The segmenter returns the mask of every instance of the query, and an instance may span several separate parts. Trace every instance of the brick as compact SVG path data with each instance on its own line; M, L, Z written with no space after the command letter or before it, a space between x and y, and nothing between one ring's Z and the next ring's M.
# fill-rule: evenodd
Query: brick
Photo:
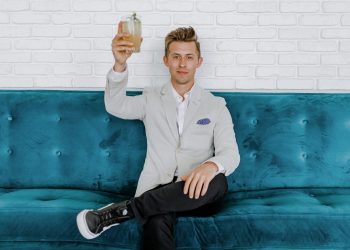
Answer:
M319 64L320 61L319 56L320 55L308 53L297 53L291 54L287 53L289 54L283 54L279 55L279 58L278 63L284 65L308 65Z
M176 14L173 16L173 20L174 24L179 25L187 25L185 26L192 25L210 25L214 24L214 17L213 15L203 14Z
M0 0L0 11L22 11L29 10L29 1L27 0Z
M72 62L72 56L70 52L34 52L32 56L33 56L33 62L37 62L38 63L42 62L57 63L68 63Z
M14 41L14 45L15 49L22 50L46 50L51 49L51 41L48 39L23 39L19 40L16 40Z
M89 40L85 39L56 39L55 41L54 39L52 46L54 50L90 50L91 48L91 43Z
M113 64L107 63L95 63L93 66L93 70L95 75L98 76L106 76L106 75L108 72L113 66ZM128 61L128 65L131 65L129 59Z
M276 62L276 56L271 54L239 54L236 56L236 60L237 64L250 65L252 64L263 65L275 64Z
M73 83L73 87L82 88L104 88L106 80L105 77L94 77L88 76L90 77L78 77L74 78Z
M258 16L258 24L261 25L295 25L297 24L297 20L295 15L282 14L263 14Z
M324 41L316 40L314 41L301 41L298 43L298 47L299 51L312 52L336 52L338 48L338 42L336 41Z
M171 11L175 12L182 11L193 11L194 7L194 5L193 1L181 0L176 1L166 0L156 0L156 10L159 11Z
M0 39L0 50L10 50L12 47L12 41L9 39Z
M277 30L274 28L238 28L237 31L237 37L243 39L260 39L275 38L277 34Z
M143 14L142 17L142 24L144 25L163 26L167 26L171 25L171 16L168 14L153 13L151 14Z
M216 47L218 51L254 51L255 49L255 42L251 41L246 41L228 40L224 40L217 42L217 43Z
M116 27L121 19L125 14L121 13L112 14L106 13L95 13L93 17L93 23L96 24L105 24L112 25Z
M111 26L99 26L95 25L97 26L79 26L73 27L73 35L74 37L83 38L91 38L110 37L112 41L113 31L113 30Z
M253 14L236 14L231 13L227 14L221 14L217 16L217 24L224 25L242 25L249 26L256 25L257 23L257 16Z
M336 77L336 67L328 66L301 66L303 67L298 67L298 76L305 77L316 77L314 78L323 77Z
M104 63L111 63L111 64L115 61L111 52L88 52L90 53L84 52L77 52L73 54L75 64L76 63L95 63L99 62Z
M213 78L198 78L198 82L202 88L209 89L212 91L219 90L234 90L235 88L235 80L230 78L220 78L217 77Z
M33 86L33 81L32 77L27 77L9 76L3 76L1 77L0 78L0 88L32 88Z
M308 13L319 12L321 8L320 3L317 1L281 1L280 4L280 11L283 12L287 13L291 12L296 13Z
M44 64L30 64L26 63L28 64L16 64L15 67L15 74L20 75L48 75L53 74L53 69L52 65Z
M159 67L159 65L154 64L152 65L135 65L134 68L134 75L137 76L168 76L169 74L167 69L164 65L161 67Z
M236 82L236 88L239 89L252 89L271 90L276 89L276 81L272 79L261 79L251 78L248 78L244 79L237 79Z
M321 55L321 64L326 65L339 65L350 64L350 53L343 53L339 54L327 54Z
M346 13L350 12L350 2L348 1L324 1L322 5L323 11L327 13Z
M350 66L343 66L338 68L338 73L339 77L350 77Z
M0 52L0 63L16 63L27 62L31 62L31 53L29 52Z
M234 28L228 27L218 27L216 28L213 27L209 28L198 28L197 27L196 32L200 40L201 39L206 38L206 39L210 38L214 39L227 38L234 38L236 34L236 30Z
M70 11L70 0L31 0L31 10L34 11Z
M343 15L341 18L341 24L345 26L349 26L350 24L350 15Z
M311 90L315 88L315 83L313 79L300 79L291 78L287 79L278 79L277 82L277 89L286 90Z
M331 78L333 79L320 79L318 80L318 84L317 86L319 90L350 90L350 86L349 81L348 79L337 79Z
M285 52L296 51L296 47L297 47L295 42L285 41L262 41L257 43L257 51L266 52Z
M326 29L322 30L321 36L322 38L339 39L349 39L350 37L350 28L333 28L331 29Z
M92 66L88 64L55 64L54 67L54 74L57 75L91 75L92 73Z
M318 39L319 37L319 30L316 28L282 28L280 29L279 30L279 38L282 39L289 39L293 40L306 39Z
M26 14L20 13L15 13L11 15L11 17L12 23L19 24L49 24L50 22L50 15L38 13L24 13Z
M94 50L111 51L111 49L112 39L108 38L97 38L93 39L93 48Z
M0 23L3 24L8 24L10 22L10 18L8 14L6 13L0 13Z
M278 1L266 1L260 0L262 1L243 1L237 2L237 11L240 12L247 12L266 13L273 13L278 12Z
M258 66L256 70L256 76L259 77L295 77L297 72L296 67L280 66Z
M253 77L254 75L254 67L241 66L237 66L233 65L231 66L217 66L216 69L216 74L214 75L221 77L219 76L226 77Z
M209 12L211 13L216 12L220 13L225 12L231 12L236 10L236 5L234 1L199 1L197 2L196 3L196 9L200 12Z
M146 52L142 51L142 53L135 53L128 59L128 63L131 64L146 64L151 65L153 62L153 53L151 52ZM142 50L142 47L141 48Z
M164 39L144 39L141 45L141 51L163 51L164 49Z
M34 37L67 37L71 35L71 27L67 26L63 26L45 25L42 25L38 26L33 26L32 35Z
M140 1L136 0L127 0L129 1L122 0L118 0L116 1L115 2L116 10L119 11L138 12L145 11L143 12L152 11L153 9L153 4L151 0L144 0Z
M52 22L55 24L61 25L64 24L87 24L91 23L90 16L89 14L83 13L63 13L59 14L53 14L52 17Z
M234 63L234 59L233 55L226 53L202 53L202 57L204 58L204 64L212 64L229 65Z
M0 38L3 37L29 37L33 34L32 33L31 27L27 26L6 26L4 24L0 30Z
M12 65L6 64L0 64L0 75L8 75L12 73Z
M338 25L339 21L338 22L339 17L337 15L323 14L304 14L306 15L301 15L299 18L299 23L300 25L309 26L331 26Z
M54 77L34 77L34 87L47 88L59 88L57 89L66 88L71 88L72 86L72 77L60 77L56 76Z
M112 4L111 0L72 0L72 4L74 12L75 11L85 11L83 12L90 11L94 12L97 11L101 12L104 11L112 11Z
M215 73L215 69L213 65L209 64L203 64L197 69L196 76L197 77L213 77ZM169 74L168 72L167 74Z
M342 52L350 52L350 41L340 41L340 46L339 50Z

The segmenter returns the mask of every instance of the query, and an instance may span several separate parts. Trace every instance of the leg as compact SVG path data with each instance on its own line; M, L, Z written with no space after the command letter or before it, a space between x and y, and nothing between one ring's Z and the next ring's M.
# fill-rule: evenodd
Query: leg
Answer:
M143 226L143 250L171 250L175 249L175 243L173 235L174 231L174 225L176 221L176 217L174 213L165 214L157 215L150 217L147 221Z
M227 181L224 174L218 174L210 183L206 194L198 199L190 199L187 195L183 194L184 183L183 181L169 184L153 190L146 192L139 197L132 199L130 203L133 213L143 226L149 218L155 215L171 213L175 213L193 210L221 199L227 191Z

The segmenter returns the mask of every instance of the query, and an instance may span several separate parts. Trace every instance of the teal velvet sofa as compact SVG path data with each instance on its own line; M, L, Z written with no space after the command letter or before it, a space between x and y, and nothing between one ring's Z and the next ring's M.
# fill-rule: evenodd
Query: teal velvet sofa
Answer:
M233 119L241 157L240 167L229 177L229 192L222 210L213 217L180 217L176 226L177 249L350 249L350 94L252 93L221 93L213 93L225 98ZM102 91L78 91L0 90L0 249L141 249L141 228L134 219L110 230L94 240L86 240L79 233L75 223L76 214L84 208L97 208L109 203L120 201L133 196L146 153L146 140L143 124L139 121L121 120L108 114L105 110ZM128 95L138 95L137 91Z

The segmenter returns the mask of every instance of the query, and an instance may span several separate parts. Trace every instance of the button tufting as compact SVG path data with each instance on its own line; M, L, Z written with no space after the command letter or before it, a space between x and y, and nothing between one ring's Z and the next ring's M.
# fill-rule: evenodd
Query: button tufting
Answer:
M61 121L61 117L59 116L57 116L56 121L59 122Z
M251 153L250 157L251 155L251 158L256 159L257 158L257 154L254 152L255 153Z
M257 119L253 119L251 123L254 125L257 125L258 121Z
M111 155L109 151L106 151L106 156L109 157L111 156L109 155Z
M13 152L12 149L8 149L7 152L10 156Z
M105 122L110 122L110 118L108 116L106 119L105 117Z
M56 151L56 155L59 156L61 156L61 151Z
M302 119L302 124L308 124L310 122L308 120L304 119L303 121Z
M8 116L8 121L12 121L13 119L13 117L12 116Z
M302 158L307 159L308 157L308 155L306 153L302 153L301 157L302 155Z

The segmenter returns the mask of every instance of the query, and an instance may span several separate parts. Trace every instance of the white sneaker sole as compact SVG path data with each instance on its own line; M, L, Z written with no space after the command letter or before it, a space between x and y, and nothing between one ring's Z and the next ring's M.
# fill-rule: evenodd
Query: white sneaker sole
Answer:
M93 239L97 237L103 233L103 232L112 227L115 226L119 225L119 223L115 224L112 225L108 227L104 227L102 231L98 234L95 234L90 231L87 225L86 220L86 213L93 210L82 210L77 216L76 220L79 231L82 236L87 239Z

